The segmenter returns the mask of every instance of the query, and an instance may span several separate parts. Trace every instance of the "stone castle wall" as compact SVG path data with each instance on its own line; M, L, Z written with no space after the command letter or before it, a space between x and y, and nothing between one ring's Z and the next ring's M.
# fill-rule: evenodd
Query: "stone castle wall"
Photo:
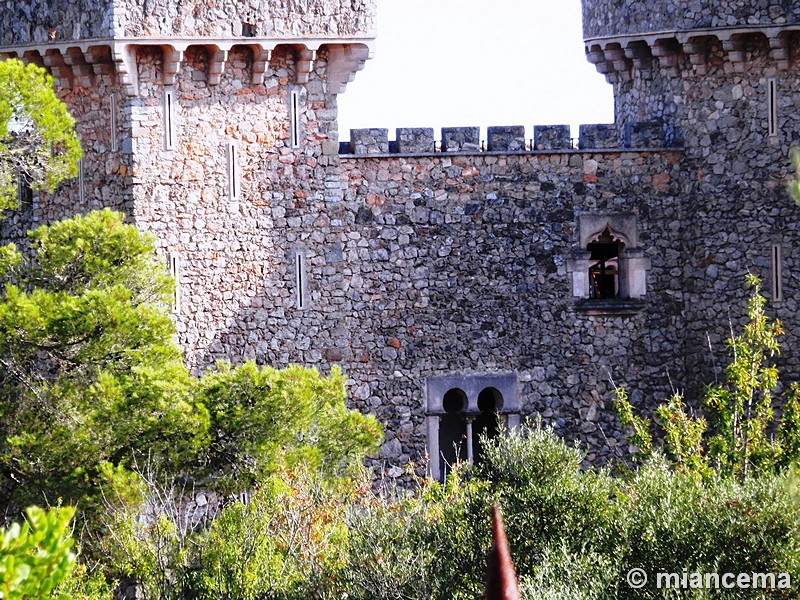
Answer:
M78 39L109 38L114 32L114 6L112 0L91 1L87 0L70 1L66 0L0 0L0 38L3 46L25 45L50 42L51 36L61 39Z
M224 0L212 3L202 1L192 2L188 6L169 0L157 0L145 3L135 0L126 0L123 6L117 9L126 36L184 36L191 37L204 36L212 38L223 37L309 37L328 36L332 38L345 37L374 37L376 26L376 0ZM241 28L243 24L251 26L249 30Z
M756 25L783 25L800 22L800 7L797 3L784 0L734 0L723 2L716 0L665 0L654 3L635 0L593 0L582 2L584 38L588 40L603 37L716 28L745 27Z
M713 323L724 322L731 318L731 309L716 298L735 296L745 273L751 271L761 276L767 288L772 283L769 250L773 243L782 248L784 296L782 301L770 303L770 314L782 320L788 333L782 341L782 358L786 377L792 381L800 370L797 288L800 263L799 209L789 198L785 190L786 177L791 171L788 158L790 148L800 140L800 122L796 109L800 93L800 65L795 63L787 70L777 69L762 41L752 45L740 72L731 73L724 63L710 68L703 74L687 68L679 84L691 99L677 112L682 120L688 197L687 212L691 225L690 263L694 268L687 273L686 282L692 293L687 298L686 311L691 339L700 340ZM776 136L769 136L769 79L774 81L777 127ZM712 365L707 352L691 360L707 373Z
M337 38L373 38L376 30L376 0L224 0L212 3L200 0L195 2L176 2L172 0L102 0L96 3L85 0L0 0L0 42L3 46L30 45L55 41L142 37L188 37L229 38L233 37L284 38L324 37Z
M292 257L308 244L304 228L312 229L309 215L314 211L321 213L312 221L335 219L335 203L341 199L335 138L335 97L323 93L324 56L320 56L309 82L302 86L295 85L294 57L290 51L274 55L264 85L251 86L246 52L233 53L220 86L210 87L204 80L206 52L201 47L188 53L176 87L177 115L177 145L173 151L163 148L162 87L157 72L158 54L139 58L153 62L157 74L139 79L144 102L137 110L136 155L140 157L135 182L135 222L156 234L161 252L178 258L180 294L176 318L180 339L190 364L200 369L220 357L238 360L259 356L281 364L309 362L298 313L282 318L294 301ZM297 149L290 142L290 98L293 91L299 94L301 134ZM229 195L228 143L236 145L240 198ZM241 313L265 316L265 322L242 323ZM322 150L333 135L333 152L327 156ZM282 327L265 328L267 315Z
M425 447L425 381L434 376L516 372L523 417L540 415L567 437L591 441L590 460L601 462L616 455L621 433L608 403L609 377L637 389L635 401L666 393L665 365L675 374L684 373L680 355L666 359L660 352L681 345L682 313L670 271L679 266L679 254L658 225L660 219L681 221L681 208L677 198L678 155L667 152L566 152L542 154L492 154L342 158L342 169L350 185L347 196L349 242L344 248L345 268L354 272L348 299L359 318L353 322L352 345L342 355L344 364L363 355L364 363L346 367L350 377L369 385L355 388L355 398L388 424L390 446L413 458ZM638 312L599 315L579 310L565 266L579 242L576 221L581 214L610 213L635 213L652 262L652 294ZM654 321L670 325L656 330L648 325Z
M683 156L683 194L686 208L687 227L684 233L686 265L682 278L687 292L684 312L687 319L687 367L690 373L711 373L724 355L702 350L703 338L720 349L727 334L714 324L740 320L743 314L718 298L741 298L744 275L751 271L763 278L766 291L774 284L770 253L773 246L779 245L782 255L784 298L770 303L771 315L783 320L787 331L781 360L790 379L800 365L800 357L795 350L800 332L794 325L798 308L795 298L798 236L798 210L785 191L785 181L790 172L789 150L800 138L800 124L795 110L800 96L800 66L795 59L798 39L778 29L759 25L798 23L796 3L750 3L709 6L709 15L728 15L724 24L714 20L713 26L747 26L735 35L712 31L698 38L674 38L675 33L666 32L661 40L611 39L598 45L587 43L587 53L614 85L616 122L622 130L636 122L652 120L677 133ZM601 14L609 6L584 3L584 14L594 14L612 30L627 33L636 29L620 31L615 21ZM666 22L650 26L642 17L640 31L667 29ZM665 3L653 20L673 10L672 4ZM622 8L636 22L637 7ZM688 386L696 397L702 382L696 381ZM673 13L689 15L692 2ZM584 32L587 38L605 33L590 28ZM691 29L692 24L674 22L671 27Z
M753 271L772 287L774 246L781 247L783 298L770 300L769 313L783 319L787 334L781 359L787 374L800 370L797 316L800 211L784 193L789 148L800 136L800 80L792 37L769 37L756 29L735 39L704 36L701 42L608 40L589 45L589 56L615 85L616 124L582 126L577 144L565 126L535 126L533 140L525 140L524 127L492 127L484 144L477 128L399 128L391 141L387 129L354 130L347 142L338 143L335 86L360 61L326 45L312 53L286 45L269 46L269 54L241 46L187 45L178 51L156 46L132 47L127 72L116 76L106 68L84 69L79 55L62 55L78 66L61 77L59 91L75 115L86 154L82 178L14 212L1 225L3 238L19 238L26 227L107 205L123 209L134 223L155 236L159 253L177 269L178 291L174 319L189 365L198 373L218 359L345 369L351 405L376 415L386 425L386 440L376 461L400 478L405 460L423 461L431 440L427 382L441 377L514 376L520 417L540 416L567 438L589 442L589 460L599 463L627 454L623 433L610 406L610 380L629 388L636 406L657 405L679 386L692 402L726 362L724 341L744 312L744 275ZM237 36L230 23L250 24L256 36L358 36L372 29L373 3L303 2L270 2L270 30L242 12L196 6L192 14L156 1L131 22L132 34ZM578 293L588 277L587 235L607 223L623 227L631 265L646 293L628 300L596 303ZM651 31L679 18L671 3L640 18L637 4L595 2L584 9L590 21L587 37L608 33L617 11L626 10L636 27ZM733 2L726 4L736 19L762 18ZM354 15L326 28L325 14L340 10ZM776 132L769 132L770 94L775 94ZM708 6L690 2L681 19ZM778 24L780 3L766 12ZM175 109L168 129L167 94ZM61 66L44 48L39 57ZM87 63L102 55L86 53Z

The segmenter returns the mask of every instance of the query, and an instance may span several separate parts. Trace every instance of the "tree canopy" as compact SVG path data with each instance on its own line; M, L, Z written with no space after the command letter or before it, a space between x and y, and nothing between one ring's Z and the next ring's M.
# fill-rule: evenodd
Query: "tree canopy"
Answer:
M74 121L54 91L53 80L45 70L32 64L26 65L15 59L0 61L0 211L16 206L18 181L22 180L34 190L52 191L61 180L77 176L77 163L81 156L80 144L74 128Z
M191 399L192 383L173 338L174 329L167 312L172 283L153 250L152 241L122 222L122 215L105 210L39 228L30 234L32 253L24 256L12 244L0 249L0 279L6 282L0 294L0 466L0 487L18 501L40 500L43 494L57 494L73 502L91 483L93 472L101 462L126 463L138 449L180 461L193 456L208 427L207 413Z
M185 368L169 314L173 283L155 252L152 239L123 221L123 215L105 209L30 231L31 250L23 254L13 244L0 248L0 382L0 506L17 506L59 498L70 503L97 504L103 482L126 480L125 471L144 461L153 462L166 473L182 473L229 491L245 490L283 467L302 463L333 478L346 475L378 446L381 435L377 420L345 408L345 379L337 369L326 378L314 370L295 366L279 370L246 363L235 368L224 362L199 379Z

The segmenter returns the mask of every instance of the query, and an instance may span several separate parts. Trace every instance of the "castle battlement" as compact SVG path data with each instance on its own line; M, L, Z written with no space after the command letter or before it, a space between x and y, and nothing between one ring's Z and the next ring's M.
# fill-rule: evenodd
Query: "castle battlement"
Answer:
M534 139L525 139L525 126L491 126L487 128L487 140L480 140L480 127L475 126L442 128L439 140L435 139L434 128L396 128L394 141L390 141L388 128L363 128L350 130L350 140L340 142L340 154L361 156L366 155L452 153L512 153L597 150L663 149L681 146L677 133L658 120L645 122L630 123L621 128L614 124L583 124L579 126L579 138L571 138L570 125L534 125Z

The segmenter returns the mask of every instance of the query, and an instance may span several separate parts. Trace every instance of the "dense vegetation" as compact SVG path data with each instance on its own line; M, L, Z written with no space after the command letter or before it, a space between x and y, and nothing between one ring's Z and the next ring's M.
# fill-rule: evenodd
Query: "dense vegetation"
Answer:
M54 92L52 79L45 70L33 64L24 65L20 60L2 60L0 64L0 211L15 206L17 202L17 189L20 179L34 190L52 190L60 181L77 175L77 162L81 155L80 145L74 129L74 121Z
M378 422L346 408L344 376L335 369L327 376L297 366L279 370L248 363L234 367L223 362L199 379L185 370L168 313L172 283L154 254L152 242L114 212L100 211L38 229L30 234L31 252L0 247L0 503L6 514L21 516L0 537L0 599L70 598L92 600L118 593L151 599L476 599L483 593L484 558L490 537L489 506L500 505L526 599L739 598L739 589L657 589L656 573L774 573L769 598L797 597L786 583L800 584L800 503L796 465L800 448L798 392L793 387L781 400L773 396L778 374L771 360L779 348L780 323L769 322L756 286L747 308L749 320L742 333L730 339L732 355L724 383L709 388L696 414L676 395L655 412L664 434L656 437L619 388L616 405L641 452L637 469L581 469L582 454L538 423L484 442L480 465L457 465L444 484L420 478L413 490L376 489L371 475L360 465L381 441ZM8 60L0 64L0 208L13 204L13 185L19 173L30 184L46 189L72 173L79 151L70 120L42 72ZM628 584L631 569L641 569L651 578L640 588ZM48 511L24 507L35 502L56 505Z
M382 498L370 491L368 476L355 477L348 486L334 485L304 467L291 468L257 486L247 502L231 501L209 525L192 525L190 516L181 511L181 489L147 482L148 509L140 513L109 506L104 562L108 571L138 582L145 598L408 599L476 599L482 596L486 549L491 541L487 506L497 502L504 513L509 540L525 598L591 599L676 597L676 590L656 588L656 573L776 573L768 598L796 598L796 592L785 587L800 576L800 551L797 545L800 510L795 472L740 480L716 475L705 479L674 469L663 459L654 460L623 479L601 470L581 470L581 454L545 428L532 427L486 442L485 460L479 465L458 467L446 485L422 480L416 490ZM740 589L697 589L681 596L696 598L740 598ZM643 569L651 579L642 589L633 589L625 578L632 569ZM89 579L96 590L104 588Z
M374 490L370 474L358 467L363 454L374 449L378 436L372 422L344 408L341 375L321 378L314 372L294 367L281 372L248 364L235 369L225 366L193 383L189 396L202 409L207 425L192 459L182 462L129 448L135 460L103 463L97 488L103 499L94 521L95 534L84 542L91 551L55 592L78 598L109 597L113 586L137 586L145 598L315 599L478 599L482 594L486 551L490 543L489 506L497 503L503 511L512 552L525 598L592 599L676 597L676 589L658 589L657 573L774 574L768 598L796 597L790 585L800 577L800 501L792 446L780 432L792 419L787 408L772 434L757 438L768 450L739 454L731 461L692 457L686 448L705 449L707 441L727 434L692 425L700 416L668 419L678 404L674 399L656 412L667 433L661 446L646 436L649 451L638 468L619 470L583 469L581 452L538 423L485 442L481 464L457 466L444 485L422 478L412 490ZM780 330L758 311L757 289L749 302L750 320L744 332L765 329L776 335ZM737 373L742 356L754 356L752 342L733 335L730 373ZM682 595L694 598L739 598L741 589L696 589ZM745 378L710 387L706 398L718 398L721 389L735 398ZM195 512L199 496L222 499L216 514ZM629 586L626 574L640 568L651 578L641 589ZM770 368L766 355L751 363L751 376ZM693 435L694 445L674 441L678 435ZM288 400L299 407L297 414L284 414ZM77 497L78 506L97 497L88 493ZM750 458L752 469L740 468L742 455Z

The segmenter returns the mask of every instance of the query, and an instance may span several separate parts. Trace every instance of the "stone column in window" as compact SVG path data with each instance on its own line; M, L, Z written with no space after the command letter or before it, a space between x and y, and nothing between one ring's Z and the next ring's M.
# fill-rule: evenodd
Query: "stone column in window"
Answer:
M646 273L650 266L650 259L644 256L644 250L636 248L625 250L625 259L620 261L620 267L621 271L620 280L620 286L625 285L625 289L623 297L636 298L642 298L646 293Z
M587 251L577 251L573 253L571 258L567 260L567 272L570 274L572 283L572 296L580 298L588 298L590 294L589 285L589 279L587 274L591 264L591 253Z

